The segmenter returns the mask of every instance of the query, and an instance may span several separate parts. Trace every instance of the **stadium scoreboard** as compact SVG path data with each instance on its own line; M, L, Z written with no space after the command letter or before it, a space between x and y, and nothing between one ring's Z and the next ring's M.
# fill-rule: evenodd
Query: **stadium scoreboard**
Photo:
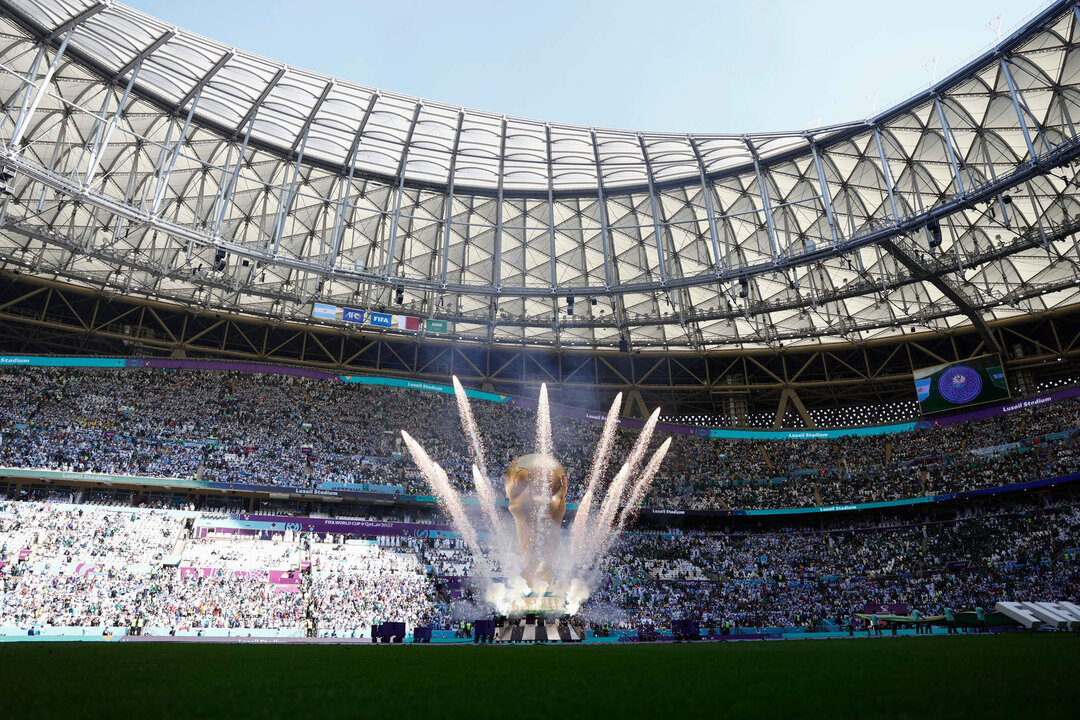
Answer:
M960 361L919 369L914 372L914 381L920 409L923 414L930 414L966 406L1006 400L1010 395L1002 362L996 353Z

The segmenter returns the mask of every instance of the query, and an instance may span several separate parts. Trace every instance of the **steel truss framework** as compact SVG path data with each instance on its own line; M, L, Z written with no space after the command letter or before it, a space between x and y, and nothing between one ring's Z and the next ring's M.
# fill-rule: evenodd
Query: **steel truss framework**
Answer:
M122 296L46 280L0 273L0 348L13 353L75 353L203 357L316 367L342 374L370 373L445 382L455 373L466 385L507 394L533 396L542 381L547 383L555 401L588 409L603 408L619 390L641 401L626 404L627 415L660 404L668 414L721 416L733 424L746 424L747 415L776 412L790 398L809 410L857 405L876 405L913 399L912 369L982 355L989 348L975 330L907 335L861 343L767 349L719 351L705 355L693 352L631 353L490 346L468 342L360 334L351 330L265 320ZM1039 383L1075 376L1080 369L1080 305L991 323L987 329L998 346L1004 348L1013 391L1032 392ZM795 418L800 427L808 418Z
M992 49L931 88L870 120L800 132L737 135L640 133L535 122L417 100L298 70L199 37L119 4L86 0L0 0L0 164L16 173L0 214L1 266L91 287L287 322L309 320L313 301L447 319L455 338L494 344L648 348L708 350L860 342L894 336L913 326L926 332L973 326L987 348L996 341L987 324L1078 302L1077 165L1080 154L1080 12L1072 2L1056 2Z

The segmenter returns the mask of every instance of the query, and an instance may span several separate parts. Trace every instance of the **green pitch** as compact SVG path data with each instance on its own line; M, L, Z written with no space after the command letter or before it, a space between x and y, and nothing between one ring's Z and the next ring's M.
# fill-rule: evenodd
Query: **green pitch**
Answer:
M0 715L7 718L246 717L392 718L434 720L450 716L531 718L718 717L976 717L980 718L1071 717L1077 711L1076 682L1080 674L1080 637L1072 634L1017 635L732 643L595 646L360 646L188 645L36 642L0 644Z

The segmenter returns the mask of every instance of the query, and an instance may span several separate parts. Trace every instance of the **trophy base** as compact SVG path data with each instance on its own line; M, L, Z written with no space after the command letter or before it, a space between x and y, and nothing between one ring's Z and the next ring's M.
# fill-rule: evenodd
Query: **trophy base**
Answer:
M507 618L516 619L531 615L539 615L551 617L560 617L567 614L566 603L564 597L550 593L546 593L542 595L532 594L516 599L511 605L510 610L506 614Z
M496 618L497 627L494 638L495 643L564 643L583 642L586 633L583 625L574 621L564 614L540 611L526 613L522 615Z

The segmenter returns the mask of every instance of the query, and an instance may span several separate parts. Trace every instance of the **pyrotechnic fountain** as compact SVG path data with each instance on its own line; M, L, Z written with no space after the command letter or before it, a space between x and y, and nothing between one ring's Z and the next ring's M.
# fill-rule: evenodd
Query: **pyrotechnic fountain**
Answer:
M614 476L597 508L593 509L613 448L622 394L617 395L609 409L583 494L567 538L561 526L566 509L567 475L555 456L552 444L551 418L546 385L541 386L537 412L536 452L520 456L507 470L504 487L514 529L502 515L488 473L483 442L464 388L454 376L453 385L463 429L469 441L473 478L482 524L474 524L460 496L445 472L404 429L401 435L410 454L474 559L477 578L484 584L484 597L503 615L531 613L574 614L588 597L594 568L638 509L659 469L671 441L669 437L654 452L639 473L661 410L656 409L643 427L627 459Z

